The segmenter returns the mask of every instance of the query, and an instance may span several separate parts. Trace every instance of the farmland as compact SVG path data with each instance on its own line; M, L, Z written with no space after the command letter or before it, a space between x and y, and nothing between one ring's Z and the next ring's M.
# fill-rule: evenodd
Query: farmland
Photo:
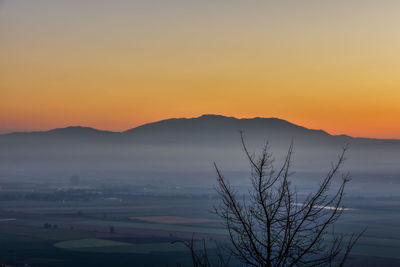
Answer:
M130 262L139 263L143 266L166 265L174 265L178 263L188 263L187 250L183 244L177 241L190 239L195 232L197 238L204 238L208 240L222 239L225 231L209 210L215 200L207 200L197 201L189 198L185 201L179 201L167 196L161 197L138 195L115 199L107 196L91 197L94 192L82 191L73 194L87 195L89 199L81 200L65 198L61 200L39 200L33 201L22 198L9 201L0 201L0 262L16 265L49 266L85 266L88 261L96 262L96 266L110 266L111 261L113 266L125 266ZM42 196L50 194L55 195L59 193L46 191L34 194ZM171 206L174 211L171 216Z
M27 264L31 266L86 266L89 262L98 266L130 266L131 262L138 266L174 266L178 263L185 266L190 265L190 258L186 247L181 243L175 241L190 240L194 232L197 240L205 239L211 254L215 246L215 241L222 243L226 241L226 231L220 221L210 210L218 202L214 194L184 194L172 196L153 192L135 192L128 187L124 190L104 190L97 188L88 189L74 188L58 190L53 189L13 192L13 200L6 197L10 192L3 194L0 203L0 262L20 266ZM400 263L400 258L397 253L400 246L400 229L398 223L400 219L398 204L399 198L376 198L371 206L368 199L348 198L346 205L351 208L337 224L336 230L343 233L358 232L363 225L368 225L368 231L354 250L351 259L354 263L371 264L383 262L388 266L395 266Z

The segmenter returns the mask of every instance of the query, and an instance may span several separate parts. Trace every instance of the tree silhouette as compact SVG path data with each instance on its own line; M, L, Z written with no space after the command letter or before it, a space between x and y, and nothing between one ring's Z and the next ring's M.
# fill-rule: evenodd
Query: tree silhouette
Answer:
M267 267L276 266L343 266L352 248L366 229L360 233L347 236L335 233L333 226L346 209L342 205L345 187L349 180L349 174L342 175L341 183L337 190L330 194L330 186L334 178L339 174L339 170L344 160L344 156L347 148L345 147L315 192L311 193L300 204L297 192L292 186L289 178L293 148L293 142L289 148L282 166L276 171L274 167L272 155L269 151L268 144L263 147L262 151L258 157L248 151L242 132L241 139L244 152L251 166L251 188L248 198L239 196L239 194L223 175L215 163L214 164L217 174L217 190L222 202L215 208L215 212L223 221L229 234L230 245L228 249L229 255L234 257L247 266L263 266ZM205 244L200 250L196 250L194 244L194 237L190 241L184 242L191 252L194 266L211 266ZM227 267L229 263L221 257L221 252L218 250L217 265ZM330 231L333 239L329 242L325 239Z

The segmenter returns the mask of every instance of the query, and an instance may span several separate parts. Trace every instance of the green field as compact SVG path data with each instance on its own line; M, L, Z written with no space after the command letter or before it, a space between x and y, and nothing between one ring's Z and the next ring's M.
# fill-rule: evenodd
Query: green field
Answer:
M93 238L89 238L87 239L82 239L65 241L56 243L54 246L58 248L69 249L90 248L107 247L124 246L128 246L131 244L127 243L119 242L115 241L100 239Z
M24 201L0 202L0 222L0 262L16 265L30 264L34 266L58 267L75 266L87 266L91 264L98 266L129 266L133 263L143 266L174 266L178 263L190 263L190 256L186 247L175 240L189 240L194 232L196 238L207 240L207 246L211 251L215 248L214 239L223 242L226 238L226 231L209 210L214 201L199 199L174 199L155 196L151 197L145 196L122 202L99 201L76 201L57 203L50 201L32 201L28 203ZM400 257L398 253L400 245L399 209L396 205L372 208L362 202L354 202L355 209L347 211L334 229L340 233L356 232L368 226L368 230L353 250L352 258L357 260L355 266L362 266L366 263L383 263L387 266L400 266ZM178 216L182 218L205 218L204 223L193 223L193 219L181 220L177 224L136 220L135 216ZM58 227L48 229L43 226L47 223ZM109 231L112 225L115 231ZM327 236L327 242L331 237Z
M114 253L137 253L142 254L162 252L164 253L169 252L184 252L188 249L181 243L175 243L173 244L168 242L160 243L136 244L132 244L107 240L97 239L79 239L81 240L76 240L60 242L53 245L57 248L60 248L84 252L91 252Z
M175 225L170 224L148 223L138 223L134 222L116 221L92 220L87 221L82 221L77 224L97 225L104 226L108 226L112 225L118 227L132 228L136 229L159 230L177 232L200 233L219 234L223 235L228 233L224 228L217 228L192 226L182 225L183 224Z

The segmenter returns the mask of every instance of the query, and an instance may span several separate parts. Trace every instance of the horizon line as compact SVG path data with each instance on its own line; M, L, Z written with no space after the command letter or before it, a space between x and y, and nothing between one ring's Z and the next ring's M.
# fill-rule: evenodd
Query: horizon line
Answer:
M177 119L197 119L208 116L212 117L216 117L231 118L238 120L266 119L274 119L286 122L296 126L304 128L310 130L322 131L332 136L345 136L353 138L365 139L386 140L392 140L396 141L400 140L400 138L384 138L372 137L354 136L347 134L332 134L327 131L323 129L319 129L309 128L292 122L288 120L275 117L262 117L258 116L252 117L239 117L223 115L217 114L205 113L201 115L193 117L172 117L164 119L149 122L145 123L120 131L115 131L106 129L96 128L91 126L83 125L70 125L51 128L40 130L32 130L10 131L2 132L0 128L0 136L15 134L30 133L42 133L49 132L55 130L59 130L71 128L81 128L90 129L103 132L116 133L122 133L147 125L164 121L172 120Z

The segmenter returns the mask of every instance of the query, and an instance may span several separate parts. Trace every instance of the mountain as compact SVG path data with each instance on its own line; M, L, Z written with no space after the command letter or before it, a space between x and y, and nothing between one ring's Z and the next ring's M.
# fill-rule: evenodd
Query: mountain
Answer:
M14 141L21 142L34 142L40 140L44 140L56 142L78 141L95 142L99 141L106 142L125 142L141 144L159 144L165 142L169 144L176 144L196 141L196 142L213 144L217 142L227 143L232 142L237 142L240 130L250 139L260 141L267 140L278 143L285 142L289 142L293 139L295 142L304 143L335 144L342 143L375 143L400 144L400 140L377 139L365 138L355 138L345 135L331 135L322 130L309 129L278 118L259 118L261 117L240 119L233 117L229 117L218 115L208 115L210 114L194 118L176 118L163 120L147 124L121 132L115 132L99 130L89 127L75 126L53 129L48 131L26 132L19 132L0 135L0 143L10 142Z
M287 121L275 118L260 118L240 119L218 115L204 115L196 118L180 118L169 119L147 124L121 132L115 132L99 130L90 127L74 126L54 129L47 131L23 132L17 132L5 134L0 134L0 140L11 139L38 138L81 138L104 137L115 137L119 138L134 137L141 137L145 136L160 139L172 137L176 135L181 137L190 135L194 136L201 135L204 137L222 134L236 134L241 131L262 136L274 135L295 137L308 135L313 138L334 138L353 139L348 136L332 136L322 130L313 130L293 124Z
M154 131L173 132L198 133L203 134L209 132L223 132L245 130L252 130L263 131L267 130L272 131L282 131L294 133L303 133L327 135L327 133L321 130L312 130L296 125L284 120L275 118L259 118L259 117L248 119L238 119L234 117L229 117L218 115L203 115L196 118L189 118L169 119L143 125L126 131L127 134L145 133L149 133Z
M53 136L63 137L72 136L88 136L108 134L109 135L113 133L114 132L98 130L90 127L76 126L67 126L69 127L62 128L58 128L46 131L21 132L16 132L4 134L0 135L0 139L2 137L18 137L41 136L50 137Z
M398 155L400 151L400 140L371 139L367 138L355 138L344 135L331 135L324 131L310 129L276 118L258 118L241 119L216 115L204 115L196 118L187 118L169 119L147 124L121 132L101 131L93 128L77 126L55 129L49 131L14 133L0 135L0 175L2 169L21 169L28 170L33 168L41 170L51 168L56 170L75 169L120 170L129 169L158 170L188 168L199 169L208 168L211 161L221 161L236 167L242 158L242 151L239 130L244 132L246 141L252 151L264 145L267 139L272 150L278 154L284 154L289 145L293 140L298 161L305 166L312 164L317 165L321 162L333 160L343 145L348 144L350 149L349 158L360 168L372 166L382 168L396 166L400 166Z

